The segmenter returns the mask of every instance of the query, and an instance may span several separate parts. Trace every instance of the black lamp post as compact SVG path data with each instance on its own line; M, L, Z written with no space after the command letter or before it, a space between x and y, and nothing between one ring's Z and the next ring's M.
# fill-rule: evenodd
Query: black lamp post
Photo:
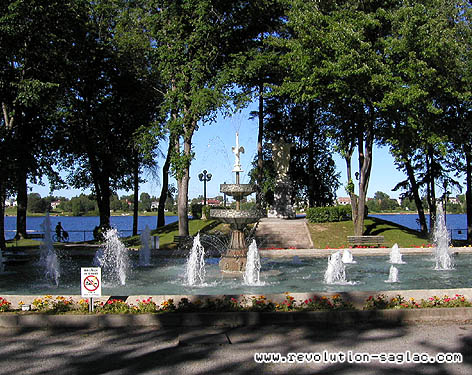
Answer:
M222 193L224 194L224 207L226 208L227 199L226 192ZM223 183L226 184L226 181Z
M206 206L206 183L211 180L212 176L212 175L205 170L203 170L203 172L198 175L200 181L203 181L204 185L204 206Z
M444 211L445 225L447 221L447 208L448 196L449 192L447 190L448 186L448 182L446 179L443 183L444 193Z

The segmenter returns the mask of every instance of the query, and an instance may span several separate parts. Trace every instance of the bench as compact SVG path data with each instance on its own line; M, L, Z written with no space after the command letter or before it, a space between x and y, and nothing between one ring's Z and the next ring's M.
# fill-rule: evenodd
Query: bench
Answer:
M378 247L385 242L384 236L372 236L367 235L363 236L348 236L348 243L353 246L374 246L374 245Z
M44 239L44 233L27 233L27 238L30 239Z
M191 236L174 236L174 238L173 242L176 243L178 248L185 247L193 242L193 237Z

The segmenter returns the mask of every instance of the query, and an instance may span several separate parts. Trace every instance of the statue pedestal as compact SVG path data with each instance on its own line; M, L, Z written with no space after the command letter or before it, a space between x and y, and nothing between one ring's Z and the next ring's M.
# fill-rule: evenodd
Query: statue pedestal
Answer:
M221 271L227 273L232 273L240 275L241 273L245 271L246 266L247 258L246 256L230 256L228 253L221 257L219 265Z
M280 140L279 142L273 144L272 149L272 157L277 174L276 183L274 191L274 202L273 206L268 213L268 217L282 218L285 219L295 218L296 214L291 203L291 194L292 188L288 172L289 172L290 162L290 149L293 145Z
M290 182L286 181L277 181L274 194L274 204L272 208L268 212L268 218L277 218L290 219L296 217L296 213L291 204L288 203L291 201L291 186Z
M244 234L241 229L237 229L233 224L231 232L231 238L228 250L226 252L221 258L219 265L220 269L224 272L235 273L239 273L244 272L246 266L247 256L247 250L246 243Z

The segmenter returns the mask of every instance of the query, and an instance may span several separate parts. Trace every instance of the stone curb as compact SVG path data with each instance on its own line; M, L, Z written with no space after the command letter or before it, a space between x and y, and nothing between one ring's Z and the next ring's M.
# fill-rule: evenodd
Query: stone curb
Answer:
M36 313L16 314L0 313L0 328L37 328L88 329L136 327L152 327L156 328L177 327L235 327L294 324L313 325L346 325L372 323L387 323L404 324L419 322L472 322L472 308L465 307L460 308L402 309L359 311L325 311L303 312L235 312L213 313L179 313L123 315L116 314L94 315L52 315Z

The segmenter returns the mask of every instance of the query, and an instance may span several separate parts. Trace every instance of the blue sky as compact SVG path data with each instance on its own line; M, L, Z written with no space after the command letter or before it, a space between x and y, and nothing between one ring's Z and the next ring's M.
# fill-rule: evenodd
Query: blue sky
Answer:
M194 134L193 141L195 156L190 169L191 178L189 188L189 197L193 198L203 194L203 183L199 181L198 174L205 169L212 174L212 179L207 184L207 198L219 195L219 184L226 182L234 182L234 175L231 171L234 164L234 156L231 151L231 147L235 145L235 134L238 130L240 143L245 149L245 153L241 155L241 164L244 171L241 175L241 182L246 184L249 180L247 174L251 167L251 163L257 152L257 120L248 120L250 108L230 118L224 118L220 116L215 123L200 126L199 130ZM405 176L395 168L392 158L386 148L375 148L373 154L373 162L371 179L367 196L371 197L378 191L382 191L394 198L398 198L399 192L390 191L398 182L404 180ZM340 174L341 187L337 190L337 196L347 196L344 187L346 183L346 169L344 161L338 154L333 154L337 169ZM147 192L152 195L159 196L160 192L160 182L150 179L140 187L140 192ZM80 190L69 189L65 190L54 191L53 195L69 197L81 194ZM40 193L42 197L49 195L49 185L44 186L32 185L32 191ZM352 166L357 167L357 160L353 159ZM118 191L119 196L129 193L122 191ZM162 145L162 150L166 151L166 145ZM163 159L158 162L163 165Z

